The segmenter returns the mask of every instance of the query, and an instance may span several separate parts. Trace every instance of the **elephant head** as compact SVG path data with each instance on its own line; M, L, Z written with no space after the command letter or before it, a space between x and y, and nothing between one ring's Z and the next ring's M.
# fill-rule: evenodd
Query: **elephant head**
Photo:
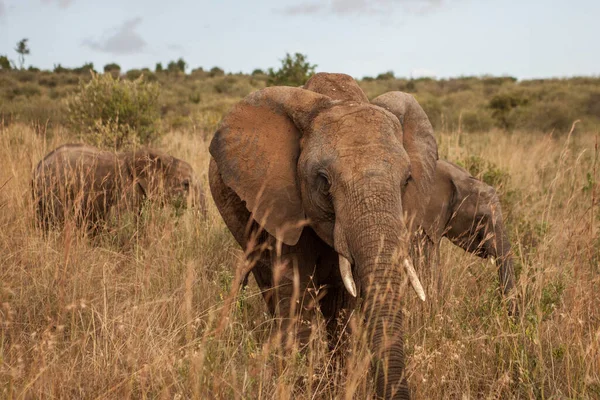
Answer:
M199 206L204 212L205 208L204 196L199 181L190 165L185 161L181 160L157 150L146 148L122 154L123 162L134 180L136 181L139 194L143 197L155 200L162 204L170 202L178 206Z
M370 345L374 355L378 394L387 397L408 397L408 391L405 380L401 312L396 305L401 297L404 272L408 272L414 287L424 296L408 255L411 235L422 219L430 195L437 157L437 148L431 126L424 112L412 96L399 92L390 92L369 103L352 78L339 74L321 74L322 80L330 80L322 89L353 87L349 96L328 96L305 88L271 87L249 94L225 116L210 145L210 152L217 165L222 181L243 200L255 221L279 241L292 246L297 244L306 222L319 237L339 254L339 268L345 286L351 294L362 298L366 325L372 338Z

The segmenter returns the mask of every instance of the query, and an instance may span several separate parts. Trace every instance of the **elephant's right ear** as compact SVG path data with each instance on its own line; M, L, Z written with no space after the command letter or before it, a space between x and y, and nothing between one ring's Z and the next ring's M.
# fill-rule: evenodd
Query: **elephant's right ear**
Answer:
M319 111L327 107L331 101L328 97L299 88L285 87L271 87L252 93L234 107L230 113L224 117L210 144L210 152L216 163L223 182L232 189L246 204L247 209L253 214L253 218L271 234L288 245L296 245L302 231L301 223L305 218L297 178L297 166L300 150L300 140L303 132L310 127L310 122Z

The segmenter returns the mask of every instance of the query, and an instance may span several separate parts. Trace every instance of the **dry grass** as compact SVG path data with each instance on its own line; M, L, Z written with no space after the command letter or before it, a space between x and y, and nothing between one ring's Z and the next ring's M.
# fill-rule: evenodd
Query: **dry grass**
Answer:
M372 392L365 375L369 362L359 339L353 339L344 352L351 355L345 364L336 363L326 346L322 330L317 330L305 355L284 356L270 340L273 324L254 282L240 297L230 297L241 254L211 201L207 220L190 211L175 219L168 210L155 210L137 234L130 225L91 240L70 227L45 238L34 228L29 186L32 168L48 150L69 140L66 132L57 129L52 138L45 138L42 130L16 124L0 130L0 398L281 398L367 398ZM441 291L428 290L428 302L421 304L411 292L404 301L409 383L416 398L600 398L600 215L597 198L600 194L597 137L591 134L557 140L549 136L487 133L466 135L440 135L440 156L455 161L474 154L490 160L512 177L503 194L519 276L518 287L523 312L516 322L507 317L497 293L496 270L488 264L444 242L440 269ZM190 162L205 181L208 161L207 144L200 136L171 131L164 139L164 150Z

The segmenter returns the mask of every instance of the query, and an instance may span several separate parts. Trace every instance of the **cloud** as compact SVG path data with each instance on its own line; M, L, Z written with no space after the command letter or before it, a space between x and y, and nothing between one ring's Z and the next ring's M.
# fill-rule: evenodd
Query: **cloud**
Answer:
M423 14L430 12L440 7L445 0L330 0L322 2L310 1L305 1L279 9L280 12L287 15L305 15L328 14L341 15L366 14L375 14L380 15L389 14L399 8L412 13Z
M3 0L0 0L0 17L4 16L6 13L6 5L5 5Z
M95 50L117 55L127 55L142 52L146 47L146 41L135 31L137 27L143 20L139 17L125 21L121 26L117 28L117 32L107 35L105 34L101 40L95 40L90 38L83 40L83 45Z
M72 0L40 0L43 2L41 3L50 4L56 3L62 8L66 8L74 1Z

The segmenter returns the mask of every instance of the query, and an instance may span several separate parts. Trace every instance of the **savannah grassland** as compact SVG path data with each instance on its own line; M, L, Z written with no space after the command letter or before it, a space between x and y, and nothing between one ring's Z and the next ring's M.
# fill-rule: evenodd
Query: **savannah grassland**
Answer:
M33 167L51 148L77 138L63 120L62 99L75 87L58 74L32 73L32 77L0 75L6 84L1 104L4 118L0 128L0 398L195 398L276 399L367 398L373 393L367 374L369 363L362 338L343 338L336 349L347 357L345 365L327 350L321 321L317 321L309 350L302 355L285 355L270 338L274 325L252 278L246 292L236 293L236 271L244 265L242 255L210 199L207 218L190 209L178 216L170 209L149 209L138 226L126 221L91 239L69 225L44 237L33 225L30 179ZM557 96L582 96L573 87L582 83L564 81L532 83L552 107L544 120L531 105L510 107L504 117L515 126L500 127L502 117L485 107L496 94L534 92L525 83L501 82L488 93L485 84L475 78L466 89L454 92L423 89L440 84L417 81L413 93L424 103L436 128L440 157L463 164L479 177L493 184L499 192L515 258L521 314L516 320L508 317L497 291L497 274L494 266L444 242L438 274L442 286L434 286L425 270L420 272L429 299L423 304L408 290L403 302L408 379L415 398L599 399L600 393L600 140L591 97L589 109L552 99ZM265 83L255 77L204 76L197 79L160 77L162 136L154 145L193 164L207 191L208 144L218 120L237 99ZM370 98L384 90L396 90L407 81L361 81ZM551 128L526 124L555 118L561 117ZM570 131L574 119L583 120Z

